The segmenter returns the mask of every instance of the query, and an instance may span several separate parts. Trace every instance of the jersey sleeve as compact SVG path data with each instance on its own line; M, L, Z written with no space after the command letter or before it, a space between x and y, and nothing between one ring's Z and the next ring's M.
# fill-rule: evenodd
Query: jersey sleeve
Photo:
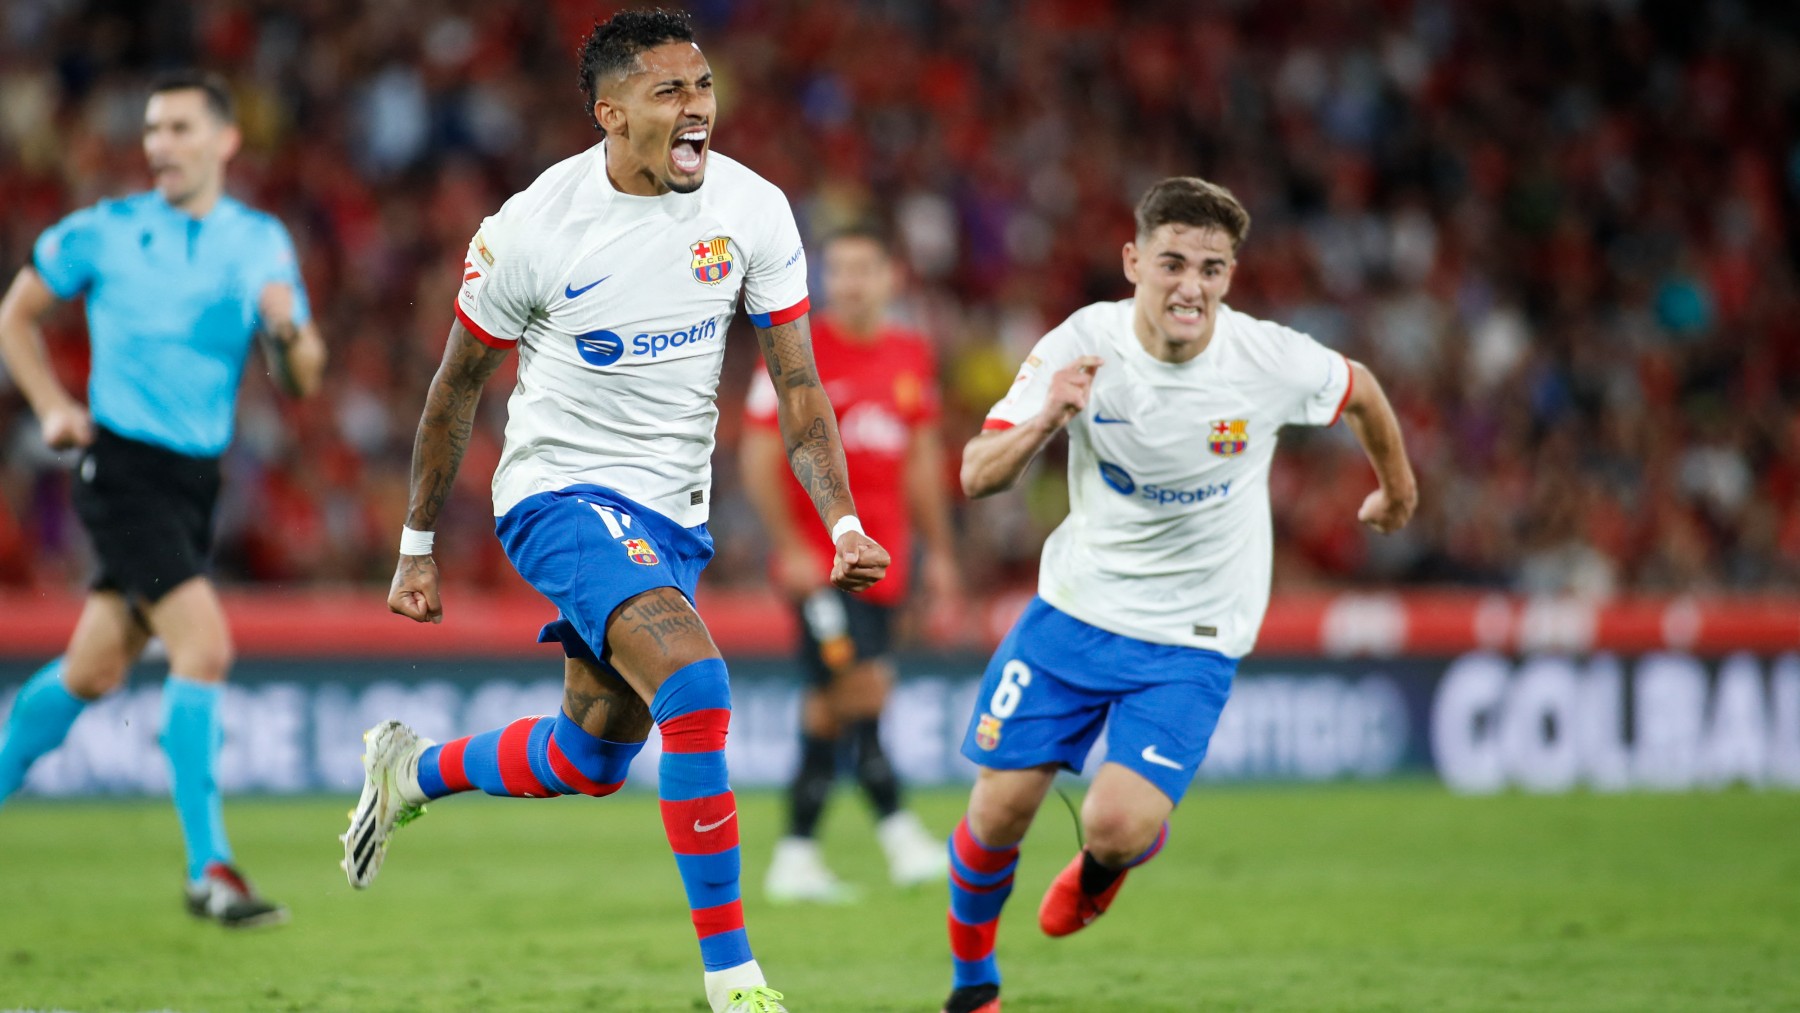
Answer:
M1340 353L1329 349L1308 335L1286 328L1277 328L1281 336L1278 375L1293 397L1292 407L1283 424L1318 426L1330 426L1338 420L1352 392L1353 378L1347 358Z
M297 254L289 232L279 220L270 219L268 233L262 246L264 253L259 272L251 289L252 297L260 300L260 293L264 285L274 281L290 285L294 294L294 324L299 325L307 323L312 317L308 295L300 272Z
M454 306L455 316L473 336L491 347L507 350L514 347L526 329L534 303L527 251L509 227L504 206L500 213L486 218L470 241L461 270L462 280Z
M33 263L35 270L52 292L60 299L71 299L85 291L95 278L101 249L100 213L94 208L85 208L70 214L41 233L33 249Z
M779 189L769 183L770 196L750 238L744 293L745 308L754 327L766 328L790 322L806 314L810 309L807 285L807 265L803 243L789 203Z
M779 429L778 413L779 401L775 388L766 371L759 369L754 373L746 400L745 419L747 424L758 428Z
M1079 356L1079 349L1072 321L1066 321L1038 341L1022 365L1008 392L989 412L983 424L983 430L1004 430L1037 416L1044 406L1054 373Z

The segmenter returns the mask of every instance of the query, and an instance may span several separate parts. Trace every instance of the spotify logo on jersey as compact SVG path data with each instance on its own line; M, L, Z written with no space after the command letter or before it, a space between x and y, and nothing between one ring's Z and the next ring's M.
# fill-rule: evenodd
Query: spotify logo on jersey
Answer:
M1103 479L1108 486L1121 494L1130 495L1136 490L1135 480L1121 467L1115 464L1103 461L1098 464Z
M618 361L624 352L624 341L618 334L605 330L597 330L578 335L575 339L578 352L585 361L596 366L609 366Z

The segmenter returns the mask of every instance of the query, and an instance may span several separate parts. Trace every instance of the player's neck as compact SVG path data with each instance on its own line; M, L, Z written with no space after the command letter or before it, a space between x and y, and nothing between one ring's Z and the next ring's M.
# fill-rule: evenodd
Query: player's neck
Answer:
M619 149L609 145L605 149L605 172L609 183L616 192L630 196L647 197L658 197L673 191L646 166L625 164Z
M216 207L223 195L223 189L221 185L204 186L176 201L168 201L171 207L195 219L203 219Z
M882 316L878 313L866 316L851 317L832 315L831 321L844 336L855 342L866 343L874 342L882 326Z
M1203 337L1193 342L1174 342L1163 339L1151 324L1140 316L1134 314L1133 321L1134 335L1140 344L1151 357L1163 363L1178 364L1189 362L1201 355L1210 345L1216 331L1216 326L1208 329Z

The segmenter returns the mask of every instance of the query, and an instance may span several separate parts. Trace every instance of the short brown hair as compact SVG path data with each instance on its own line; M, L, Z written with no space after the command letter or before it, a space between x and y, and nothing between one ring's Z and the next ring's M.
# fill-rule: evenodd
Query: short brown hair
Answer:
M229 124L235 122L235 105L229 85L219 74L194 68L183 68L162 73L153 80L149 92L151 96L176 91L195 90L201 92L206 106L219 121Z
M1135 213L1138 239L1143 239L1161 225L1171 224L1200 228L1218 228L1231 238L1234 253L1247 237L1250 229L1250 215L1233 194L1223 186L1195 177L1182 176L1165 179L1153 185L1139 202Z

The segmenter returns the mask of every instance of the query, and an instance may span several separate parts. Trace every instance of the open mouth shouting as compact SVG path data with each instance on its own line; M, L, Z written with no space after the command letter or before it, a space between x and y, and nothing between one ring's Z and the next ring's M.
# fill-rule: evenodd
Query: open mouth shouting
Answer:
M1175 303L1168 306L1167 311L1168 316L1174 323L1184 326L1195 326L1204 322L1205 314L1204 308L1200 306Z
M690 176L698 174L703 166L709 134L709 127L705 124L683 127L674 137L671 148L671 161L674 168L679 174Z

